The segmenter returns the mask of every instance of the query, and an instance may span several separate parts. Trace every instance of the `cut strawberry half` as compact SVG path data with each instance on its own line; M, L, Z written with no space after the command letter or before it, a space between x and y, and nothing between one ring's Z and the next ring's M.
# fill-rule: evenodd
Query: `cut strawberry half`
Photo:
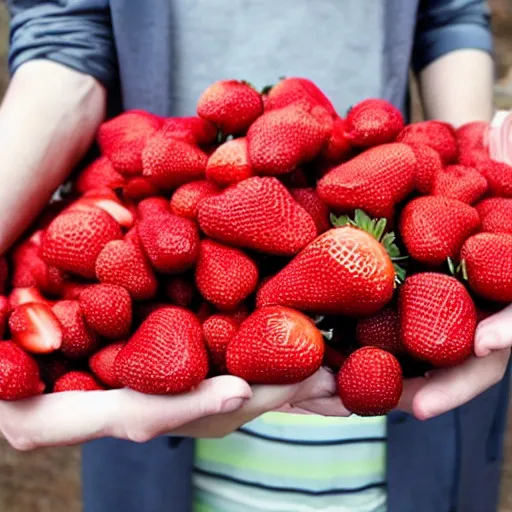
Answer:
M62 330L59 322L49 305L42 303L26 303L16 308L12 313L9 319L9 325L11 332L12 340L29 352L42 354L52 352L59 349L62 343Z
M11 311L22 305L28 303L41 303L48 304L48 302L41 294L37 288L31 287L26 288L16 288L12 290L9 296L9 304Z

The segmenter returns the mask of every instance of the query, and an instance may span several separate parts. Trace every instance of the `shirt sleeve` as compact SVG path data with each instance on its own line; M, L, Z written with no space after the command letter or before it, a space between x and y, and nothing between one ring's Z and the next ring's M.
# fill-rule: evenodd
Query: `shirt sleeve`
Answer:
M493 40L490 25L490 12L486 0L420 0L412 59L413 69L418 72L437 59L450 52L460 49L477 49L492 53L493 49Z
M11 18L10 30L9 68L12 75L24 62L36 59L49 59L94 77L108 87L114 86L117 78L117 62L108 0L7 0Z

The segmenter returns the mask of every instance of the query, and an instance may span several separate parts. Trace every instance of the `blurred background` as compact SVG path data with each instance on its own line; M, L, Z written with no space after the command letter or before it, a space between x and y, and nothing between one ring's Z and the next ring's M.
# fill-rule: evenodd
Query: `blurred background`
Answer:
M82 511L79 468L80 453L78 448L67 448L47 449L29 453L19 453L10 448L5 442L0 441L0 512L77 512ZM493 14L493 29L495 37L498 77L495 89L495 102L498 107L512 109L512 0L488 0ZM502 501L499 512L512 512L512 415L510 415L509 426L506 442L506 459L503 467L502 490ZM8 41L8 16L4 3L0 0L0 99L9 80L6 64ZM413 94L414 118L421 118L421 110L417 98Z

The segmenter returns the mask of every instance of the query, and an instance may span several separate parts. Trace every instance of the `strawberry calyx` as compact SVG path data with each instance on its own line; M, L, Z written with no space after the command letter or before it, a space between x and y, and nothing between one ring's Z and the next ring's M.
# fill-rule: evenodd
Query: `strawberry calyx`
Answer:
M394 232L386 232L387 222L387 218L373 219L360 209L356 209L353 220L347 215L337 216L331 213L330 218L331 222L334 227L339 227L350 226L365 231L381 243L386 250L393 264L396 273L395 280L396 285L402 284L405 281L406 271L399 263L408 259L408 256L401 256L400 251L395 242L396 238Z
M269 84L265 86L261 89L260 95L268 95L270 91L271 91L274 86L273 84Z
M468 281L468 276L466 262L463 258L458 265L455 262L450 256L447 261L448 268L452 276L457 277L461 277L463 281Z

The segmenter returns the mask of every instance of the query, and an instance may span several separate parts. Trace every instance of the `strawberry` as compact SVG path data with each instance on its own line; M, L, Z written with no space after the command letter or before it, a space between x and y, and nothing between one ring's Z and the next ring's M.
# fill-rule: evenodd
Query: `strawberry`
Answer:
M396 140L403 143L412 144L422 143L428 145L438 152L442 160L445 165L451 164L457 162L458 153L457 142L455 136L455 132L452 126L444 122L430 120L409 124L401 131Z
M362 347L351 354L341 368L337 376L338 391L343 405L350 411L360 416L381 416L396 408L402 394L403 380L401 367L398 361L392 354L377 347Z
M355 224L371 231L373 235L352 225L342 225L348 221L344 219L339 220L340 227L332 229L321 235L294 258L287 266L268 281L259 289L257 300L258 307L276 304L320 314L371 315L383 308L392 298L395 280L395 269L391 258L386 251L387 248L395 257L398 249L392 244L394 237L391 233L382 239L385 246L379 242L385 228L385 222L372 223L359 211Z
M237 184L218 195L202 201L199 207L198 221L201 228L211 238L230 244L271 254L287 256L295 254L313 240L317 231L311 216L299 205L294 200L284 186L275 178L268 178L253 177Z
M352 152L352 147L346 135L346 121L338 116L333 119L332 131L327 144L323 149L321 155L324 160L334 165L337 165L347 160L350 156Z
M75 186L77 192L82 194L90 190L101 188L106 188L115 189L123 187L125 184L125 178L115 170L112 164L108 158L104 156L100 156L89 165L81 172L76 181Z
M141 244L152 265L158 272L167 273L180 273L193 266L197 258L199 249L199 234L195 223L189 219L168 213L155 213L138 222L137 229Z
M252 167L249 160L247 140L244 136L236 139L230 140L219 146L209 157L206 168L206 178L220 187L227 187L237 183L254 175Z
M55 315L61 324L62 332L62 344L60 348L62 354L71 359L77 359L88 356L95 351L98 345L98 338L87 326L81 312L79 302L73 300L57 301L52 309Z
M480 230L483 232L498 233L505 233L512 234L512 198L504 198L498 197L485 199L475 206L480 215L482 225Z
M44 303L26 303L14 309L9 319L9 326L11 333L12 341L21 346L24 350L34 353L48 353L57 350L61 347L63 339L63 335L61 326L50 306Z
M141 176L137 176L130 179L123 188L122 193L123 197L125 201L139 201L159 194L159 190L156 186L151 183L149 179Z
M314 110L310 113L300 105L293 104L284 108L265 113L252 124L247 134L249 160L255 174L278 175L287 173L292 171L297 167L314 159L320 152L332 133L332 119L331 123L331 134L327 129L323 120L318 117L318 110ZM322 107L314 107L314 109L322 109ZM294 137L289 137L292 132Z
M492 301L508 303L512 302L512 281L510 277L512 273L512 235L504 233L481 233L473 236L466 241L461 251L461 260L463 261L469 285L474 293L483 298Z
M494 196L503 197L512 197L512 167L505 163L489 160L488 162L479 166L478 170L484 175L487 180L489 188L489 192Z
M89 366L95 377L105 385L108 387L113 389L122 387L115 373L115 359L126 343L124 342L117 342L101 349L89 358Z
M302 206L307 213L311 216L317 228L317 233L321 234L326 231L331 227L329 220L329 210L324 202L319 197L314 188L298 188L296 189L291 189L290 193L297 203Z
M143 220L150 218L156 215L170 213L170 205L168 199L161 197L156 196L145 199L140 202L137 207L137 218Z
M104 284L111 284L124 287L129 292L133 299L140 300L146 300L151 298L156 294L157 288L157 282L154 274L142 250L138 241L124 240L117 240L108 243L101 252L98 257L96 263L96 274L99 281Z
M231 134L233 135L244 133L249 127L263 112L263 103L260 94L247 83L234 80L222 80L211 85L203 92L198 101L197 106L197 112L200 117L211 122L219 128L224 135Z
M189 218L193 220L197 220L198 207L199 203L204 199L218 194L220 191L215 184L204 180L187 183L183 185L176 190L172 196L170 206L172 213L178 216Z
M132 320L132 303L130 295L127 290L119 286L107 284L91 285L81 293L79 299L80 310L89 328L98 334L109 339L117 339L125 337L129 334Z
M182 277L178 276L176 277L172 277L167 283L165 287L165 295L173 305L184 307L190 307L195 298L196 292L194 285L188 280Z
M346 124L345 133L348 140L352 145L360 147L367 147L376 146L394 141L404 126L404 120L402 114L396 107L386 100L370 98L360 102L350 109L346 119Z
M292 77L282 79L282 80L272 87L268 93L265 107L265 111L271 110L280 109L298 102L306 102L313 106L318 105L324 108L333 117L337 116L335 109L331 102L323 92L310 80L304 78Z
M433 189L433 195L442 196L457 199L468 204L473 204L481 198L486 192L488 187L487 180L476 169L459 165L451 165L446 167L437 174Z
M238 330L239 326L233 319L226 315L218 314L214 314L205 321L202 326L204 339L211 358L212 367L217 373L222 374L227 372L226 363L226 352L229 343Z
M193 117L172 117L165 120L161 128L161 132L178 139L201 146L205 146L214 143L217 138L217 130L214 124L206 120L199 117L191 116Z
M434 187L435 180L444 167L439 153L426 144L419 143L417 144L409 144L416 158L415 187L422 194L431 194Z
M391 307L387 307L374 315L359 320L356 329L356 339L361 346L371 346L376 347L396 355L403 353L403 348L400 339L399 321L398 314L395 308Z
M92 280L95 276L95 263L99 254L108 242L121 238L122 234L119 225L112 217L100 209L86 211L70 211L62 213L51 223L45 233L41 247L43 260L50 265Z
M0 340L3 340L8 319L11 310L8 297L0 295Z
M464 151L475 149L486 149L487 143L487 135L489 128L489 123L485 121L475 121L464 124L456 130L456 138L459 149L459 157L462 158Z
M458 200L439 196L427 196L414 199L405 206L400 219L400 232L405 246L410 256L422 264L433 266L439 266L446 262L447 258L457 258L464 242L468 237L477 232L480 226L480 219L476 209Z
M226 355L226 362L229 373L242 378L252 384L290 384L302 381L318 370L322 363L325 347L322 335L311 320L307 316L295 310L279 306L273 306L258 309L244 321L237 332L228 344Z
M103 154L110 159L115 170L121 174L127 176L133 176L141 173L142 169L142 152L145 147L149 137L155 133L160 127L162 123L161 119L148 113L137 110L131 110L105 122L100 127L98 133L98 143Z
M328 172L318 183L317 192L321 199L331 208L342 211L350 211L354 209L362 209L370 216L391 218L394 206L405 198L413 189L414 185L416 162L413 150L405 144L391 143L370 149Z
M169 190L191 181L204 179L208 155L197 146L186 141L175 138L171 135L160 131L150 138L142 154L143 174L152 184L161 189Z
M176 307L161 308L149 315L118 355L115 362L116 375L122 385L143 393L154 394L180 394L195 388L208 375L208 355L203 341L201 324L194 314L184 309Z
M240 250L209 240L203 240L201 244L195 275L196 285L202 296L219 309L229 311L234 309L249 295L255 291L258 281L259 274L258 269L253 260Z
M416 358L430 363L437 367L454 366L459 364L468 358L473 352L473 345L476 326L476 309L472 299L464 286L453 277L435 273L419 273L407 278L406 283L400 288L399 301L400 329L402 342L406 350Z
M48 301L42 296L37 288L31 287L26 288L14 288L9 296L9 309L13 310L23 304L30 303L48 303Z
M88 283L83 283L67 281L63 285L61 290L60 297L63 300L77 300L83 290L92 285Z
M4 341L0 343L0 359L2 362L0 369L0 399L9 401L20 400L41 394L45 388L44 384L41 380L38 366L35 360L21 349L18 345L10 341Z
M53 392L56 393L70 391L98 391L106 389L99 384L96 380L90 373L83 371L71 371L58 378L56 381L53 388Z

